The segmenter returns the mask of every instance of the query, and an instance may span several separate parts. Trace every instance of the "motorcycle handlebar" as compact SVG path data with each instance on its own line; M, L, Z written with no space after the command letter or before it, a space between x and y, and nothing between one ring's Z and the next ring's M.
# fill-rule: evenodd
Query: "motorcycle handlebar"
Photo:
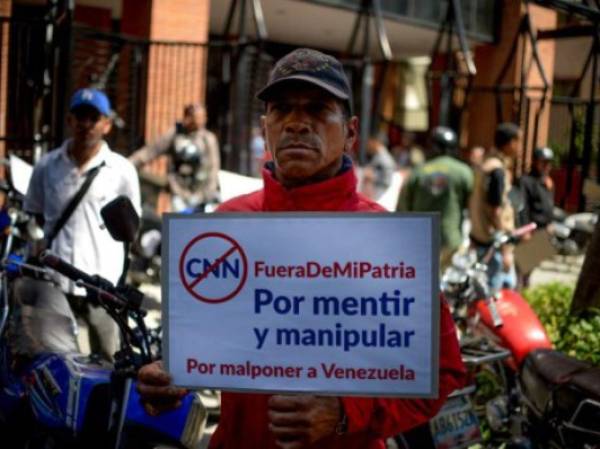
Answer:
M498 248L506 244L511 243L517 243L521 237L531 232L537 228L536 224L533 222L518 228L510 232L500 232L495 235L494 240L492 245L494 248Z
M533 222L523 226L516 229L511 233L511 237L515 238L519 238L526 234L527 234L533 231L537 228L537 224Z
M75 282L81 281L87 284L94 285L97 283L93 278L93 277L82 271L53 254L48 251L44 251L40 258L42 263Z
M137 310L141 309L145 298L143 294L136 289L126 286L122 288L118 288L108 281L99 276L92 276L82 271L48 251L44 251L40 258L42 263L75 282L80 282L84 287L88 286L97 290L102 298L111 302L120 307L126 306L130 309Z

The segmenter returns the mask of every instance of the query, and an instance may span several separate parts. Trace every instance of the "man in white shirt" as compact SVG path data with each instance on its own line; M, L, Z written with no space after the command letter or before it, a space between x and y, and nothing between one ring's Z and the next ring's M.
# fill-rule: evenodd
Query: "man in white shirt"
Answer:
M125 254L122 243L114 241L104 226L100 213L101 208L119 195L128 195L139 214L140 210L140 197L139 182L135 168L126 158L112 151L104 139L112 127L110 103L104 92L94 89L81 89L76 92L71 99L68 123L73 132L73 137L65 141L59 148L46 154L34 168L25 203L25 210L34 214L43 225L46 237L51 236L51 250L58 256L87 273L97 274L116 284L122 272ZM64 320L69 318L70 311L65 300L65 296L76 313L88 323L91 350L109 360L118 348L118 328L102 308L85 300L85 291L60 275L55 275L55 285L47 284L39 296L29 290L30 298L21 300L31 308L25 307L23 317L29 320L29 332L35 345L28 348L29 352L43 350L58 351L69 351L73 349L64 337L48 338L48 334L53 335L58 333L56 322L52 323L52 316ZM98 171L88 189L62 227L56 229L57 223L67 206L93 171Z

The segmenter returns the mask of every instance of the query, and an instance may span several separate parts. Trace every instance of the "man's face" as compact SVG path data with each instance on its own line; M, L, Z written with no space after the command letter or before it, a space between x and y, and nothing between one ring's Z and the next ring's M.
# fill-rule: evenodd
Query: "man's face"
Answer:
M520 132L517 137L510 140L511 141L507 144L508 154L511 158L516 158L520 155L522 142L522 136Z
M76 108L71 111L68 117L68 122L73 132L74 148L85 148L87 149L96 147L110 131L112 124L111 120L107 117L102 115L98 110L90 106L84 105Z
M185 128L189 131L195 131L202 128L206 125L206 112L204 108L196 108L191 111L187 112L184 116L182 121Z
M552 166L552 162L551 160L543 159L537 159L534 163L536 170L539 174L547 176L548 174L549 176Z
M266 115L261 119L267 148L271 152L275 165L275 174L278 180L288 187L312 183L333 177L340 170L343 152L350 150L357 136L358 119L354 117L347 119L344 113L342 104L324 90L301 83L287 82L267 103Z

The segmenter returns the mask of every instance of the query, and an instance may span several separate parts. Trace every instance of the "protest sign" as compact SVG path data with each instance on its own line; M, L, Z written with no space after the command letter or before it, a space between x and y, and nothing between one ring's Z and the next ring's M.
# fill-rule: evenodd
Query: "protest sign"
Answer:
M235 390L303 392L326 394L435 397L437 393L439 323L437 215L295 213L291 214L215 214L196 216L169 215L164 219L163 289L164 359L176 385Z

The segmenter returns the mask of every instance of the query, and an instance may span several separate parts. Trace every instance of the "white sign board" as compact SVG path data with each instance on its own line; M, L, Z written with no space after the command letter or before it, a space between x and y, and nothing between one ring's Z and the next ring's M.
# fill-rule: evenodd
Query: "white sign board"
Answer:
M163 278L164 359L176 385L234 390L308 392L325 394L433 397L437 396L439 324L437 216L433 215L363 214L214 214L196 216L168 214L164 221Z

